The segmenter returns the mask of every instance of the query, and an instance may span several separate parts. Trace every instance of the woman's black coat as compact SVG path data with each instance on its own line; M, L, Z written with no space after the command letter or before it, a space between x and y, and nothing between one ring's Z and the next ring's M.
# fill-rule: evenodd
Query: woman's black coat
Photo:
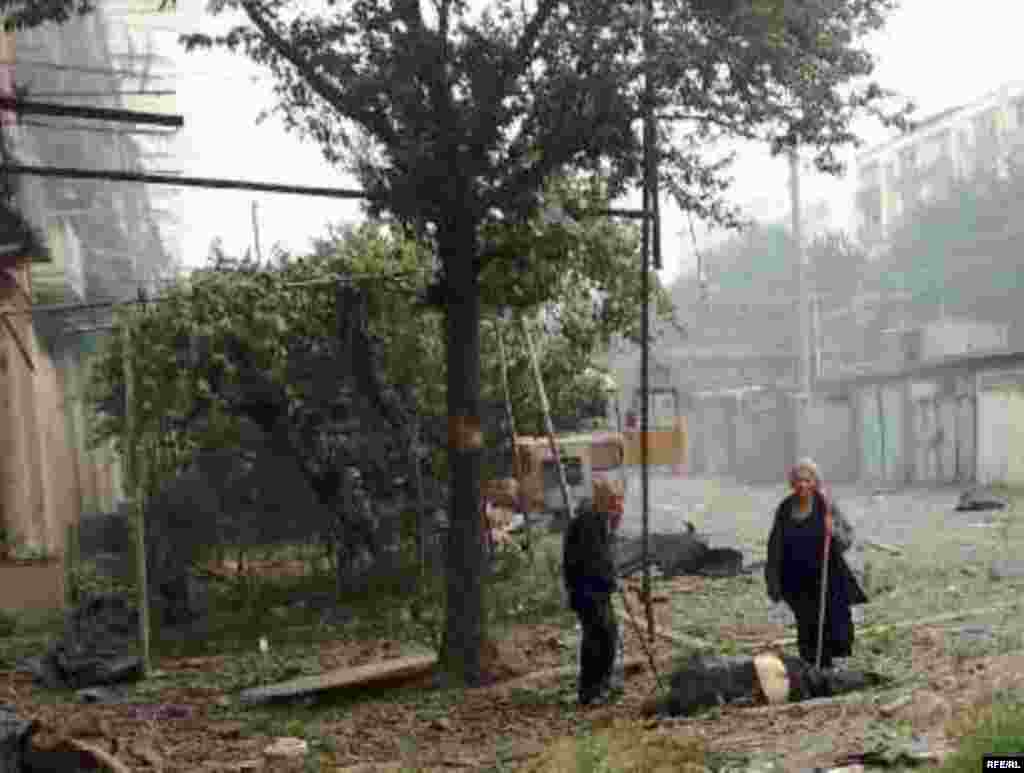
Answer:
M815 493L813 511L806 519L799 521L791 517L792 510L798 506L798 498L795 494L786 498L778 507L769 539L765 574L768 596L773 601L819 598L824 541L826 501L820 493ZM829 558L828 605L834 609L866 603L867 597L842 554L852 545L854 531L837 506L832 506L832 538Z

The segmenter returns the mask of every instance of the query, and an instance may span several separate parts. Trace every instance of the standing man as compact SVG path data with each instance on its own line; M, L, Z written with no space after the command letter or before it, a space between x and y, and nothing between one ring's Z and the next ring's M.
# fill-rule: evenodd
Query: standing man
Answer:
M600 479L594 482L594 503L583 502L566 532L563 548L563 572L571 607L578 617L581 629L580 666L578 685L579 704L584 705L609 699L613 669L619 633L610 597L618 588L612 546L613 535L620 526L624 508L624 496L612 482Z

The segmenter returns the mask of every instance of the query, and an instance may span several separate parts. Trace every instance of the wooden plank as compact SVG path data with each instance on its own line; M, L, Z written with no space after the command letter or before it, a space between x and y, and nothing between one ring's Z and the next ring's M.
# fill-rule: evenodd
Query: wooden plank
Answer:
M330 690L376 685L414 678L428 674L438 663L437 657L432 655L409 656L350 668L337 669L326 673L298 678L281 683L248 689L239 694L239 699L244 704L253 704L307 696Z

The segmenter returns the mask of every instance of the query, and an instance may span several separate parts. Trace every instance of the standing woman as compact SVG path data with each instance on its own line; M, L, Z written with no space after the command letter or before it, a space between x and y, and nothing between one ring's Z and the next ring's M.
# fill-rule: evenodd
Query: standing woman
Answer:
M815 665L818 643L826 525L831 514L831 543L829 551L821 668L831 668L833 658L849 657L855 637L851 606L866 603L867 598L842 555L852 544L853 530L835 503L827 500L821 489L819 470L811 459L802 459L791 471L789 481L794 492L778 506L769 540L765 573L768 596L774 602L785 601L792 610L797 621L799 654L804 661Z

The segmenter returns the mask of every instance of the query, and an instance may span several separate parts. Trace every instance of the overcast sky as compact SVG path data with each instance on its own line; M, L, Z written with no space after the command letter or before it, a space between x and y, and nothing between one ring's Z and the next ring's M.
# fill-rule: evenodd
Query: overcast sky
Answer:
M268 76L242 56L220 52L186 54L176 46L172 28L207 31L220 25L204 14L205 0L179 0L176 21L157 21L159 48L177 59L179 67L177 107L186 120L180 145L184 174L236 178L316 186L355 187L353 182L325 164L316 146L286 132L275 117L256 127L256 114L274 104ZM913 99L924 116L975 99L1009 81L1024 79L1024 60L1020 52L1024 5L1017 0L974 0L968 6L958 0L904 0L901 8L893 14L886 30L870 42L879 62L877 79ZM312 237L323 234L327 223L359 218L356 204L346 201L294 196L188 189L183 194L183 257L187 266L203 263L211 239L222 237L229 252L241 252L252 243L252 202L257 201L263 253L276 241L294 249L305 249ZM734 201L746 205L751 216L782 217L788 212L788 167L784 159L772 159L764 148L747 147L735 169ZM693 251L684 216L667 206L663 228L664 280L670 280L691 265ZM830 179L808 169L803 176L804 201L827 198L840 226L846 223L852 200L852 174L845 180ZM874 143L886 139L885 133L869 124L863 128L864 138ZM698 248L706 248L713 237L698 227Z

